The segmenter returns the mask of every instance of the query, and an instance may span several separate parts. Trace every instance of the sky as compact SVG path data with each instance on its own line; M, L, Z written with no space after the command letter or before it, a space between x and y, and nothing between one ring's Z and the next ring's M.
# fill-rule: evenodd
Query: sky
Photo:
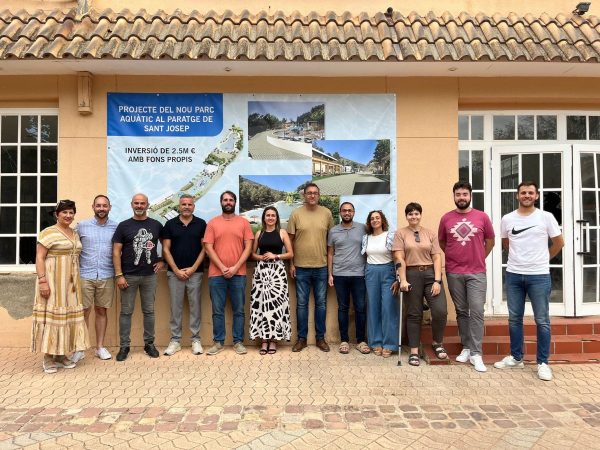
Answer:
M280 191L290 192L294 192L298 186L311 180L311 175L243 175L244 178Z
M314 107L324 103L320 102L258 102L248 101L248 114L250 115L254 113L265 114L269 113L281 120L285 118L295 120L300 115L310 111Z
M377 145L378 140L319 140L314 142L315 145L323 149L325 153L332 154L337 151L342 157L349 159L362 164L366 164L372 159L374 151Z

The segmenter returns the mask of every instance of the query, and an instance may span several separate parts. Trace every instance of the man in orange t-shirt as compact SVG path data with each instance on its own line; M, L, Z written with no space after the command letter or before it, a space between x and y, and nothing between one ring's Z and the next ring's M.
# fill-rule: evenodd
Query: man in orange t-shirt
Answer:
M225 338L225 325L224 310L228 291L230 297L233 313L233 324L232 329L234 348L237 354L246 354L247 350L243 344L244 334L244 306L246 279L246 261L251 252L253 233L247 220L235 214L236 196L232 191L224 191L220 197L222 215L215 217L208 222L203 242L207 253L210 259L209 274L209 290L212 304L213 334L214 345L207 351L207 355L214 355L222 351Z

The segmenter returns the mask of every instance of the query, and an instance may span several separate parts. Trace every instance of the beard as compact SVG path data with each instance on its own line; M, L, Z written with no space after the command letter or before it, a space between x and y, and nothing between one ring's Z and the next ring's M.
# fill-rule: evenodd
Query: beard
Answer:
M465 210L469 208L471 204L471 201L461 200L457 201L455 201L455 203L456 207L460 210Z
M134 209L134 214L137 216L141 216L145 215L146 211L145 209Z
M99 219L103 219L108 216L108 212L104 211L99 212L95 213L95 217Z
M233 205L222 205L222 212L228 214L232 214L235 210L235 206Z
M342 222L348 224L348 223L352 223L353 219L354 218L345 218L342 216L341 218Z

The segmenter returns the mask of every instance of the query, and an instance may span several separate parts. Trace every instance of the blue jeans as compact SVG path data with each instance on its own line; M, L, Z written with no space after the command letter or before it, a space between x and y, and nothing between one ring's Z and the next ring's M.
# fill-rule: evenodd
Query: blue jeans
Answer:
M231 301L233 317L233 324L232 328L233 338L233 343L243 342L244 338L244 324L245 314L244 307L246 276L236 275L230 278L226 278L223 276L213 276L208 278L210 296L212 305L213 337L213 341L223 344L225 340L225 320L224 311L228 292Z
M155 294L157 283L157 278L156 274L146 276L132 275L124 275L129 287L121 291L121 308L119 320L120 347L129 347L131 343L130 336L132 315L134 311L135 300L138 289L140 293L141 307L143 315L143 339L145 344L150 344L154 342L155 334L155 316L154 312Z
M356 338L357 343L365 342L366 312L366 291L365 280L363 276L334 276L333 279L338 305L338 320L341 342L349 342L348 328L349 324L349 316L350 296L352 296L355 314Z
M394 351L398 351L399 327L399 298L392 293L391 287L395 279L395 274L394 263L386 264L366 264L365 279L368 296L367 311L369 344L371 348L381 347Z
M551 330L549 312L549 305L551 290L551 279L550 274L536 275L525 275L506 272L505 278L509 316L509 326L511 354L516 360L523 360L524 342L523 320L526 296L530 299L536 324L537 334L537 364L548 363L551 338Z
M324 339L326 328L326 312L327 288L328 270L326 266L318 268L304 268L296 267L297 326L297 330L298 338L306 339L308 332L308 310L310 291L312 286L315 303L315 322L316 340Z

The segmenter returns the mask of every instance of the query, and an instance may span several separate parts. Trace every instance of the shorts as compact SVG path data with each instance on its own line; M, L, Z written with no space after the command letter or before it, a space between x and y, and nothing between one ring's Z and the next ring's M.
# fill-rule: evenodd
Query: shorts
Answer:
M87 309L93 306L106 308L110 308L112 306L115 295L115 283L114 278L110 278L106 279L81 279L81 283L84 309Z

